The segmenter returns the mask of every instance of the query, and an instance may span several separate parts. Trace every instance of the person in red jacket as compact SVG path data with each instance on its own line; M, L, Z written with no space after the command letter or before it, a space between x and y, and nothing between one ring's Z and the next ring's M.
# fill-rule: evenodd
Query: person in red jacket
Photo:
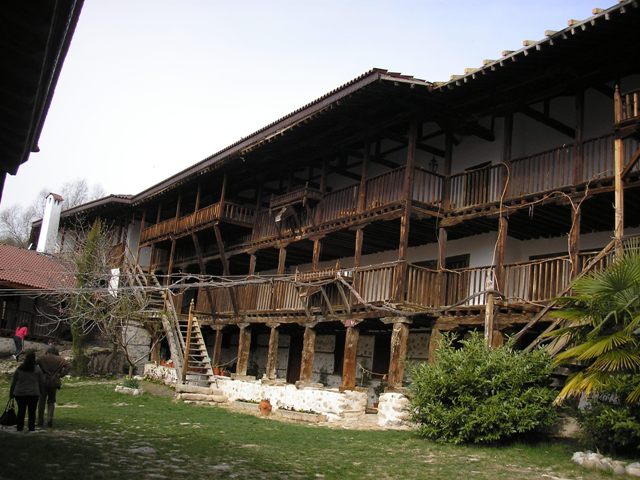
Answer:
M14 341L16 350L13 356L14 359L18 360L19 356L23 353L25 338L28 333L28 329L25 323L23 322L17 326L14 336Z

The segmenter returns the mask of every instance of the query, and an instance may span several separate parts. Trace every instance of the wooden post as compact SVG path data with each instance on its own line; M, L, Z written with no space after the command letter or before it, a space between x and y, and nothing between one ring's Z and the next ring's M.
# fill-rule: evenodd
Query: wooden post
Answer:
M250 255L249 264L249 270L248 274L250 275L254 275L255 273L256 265L257 261L257 257L255 253L252 253L248 255Z
M246 376L247 374L248 362L250 353L251 337L251 331L248 323L238 323L239 331L239 339L237 360L236 375L239 376Z
M220 363L221 353L223 330L223 325L215 325L214 328L216 333L214 343L211 362L213 367L219 366Z
M624 192L622 174L624 167L624 150L623 141L617 134L614 143L614 171L615 175L614 188L614 213L615 211L614 224L615 252L616 257L619 257L623 251L624 219ZM622 116L622 103L618 84L615 85L614 96L615 122L620 123Z
M346 336L344 350L342 376L342 382L340 390L353 390L356 385L357 357L357 350L359 335L359 329L354 326L346 326Z
M501 292L504 292L505 285L504 284L505 279L504 276L504 262L508 229L508 220L505 215L501 215L499 219L499 225L497 238L495 262L494 266L495 270L496 289Z
M354 254L354 267L357 268L360 266L361 262L362 250L364 231L364 227L359 227L356 231L355 243Z
M279 338L279 334L278 329L279 323L269 324L270 330L269 342L268 347L268 354L266 366L266 374L268 379L272 380L276 379L277 375L278 342Z
M311 383L312 379L315 347L316 331L312 327L307 325L304 332L301 365L300 382L303 384Z
M321 254L321 249L322 245L321 243L321 239L317 238L316 237L313 241L313 246L312 267L313 271L317 271L319 267L320 258Z
M442 204L444 210L448 210L450 206L450 179L452 163L453 145L453 132L448 128L445 133L445 153L443 169L443 174L445 177L443 182L442 195Z
M397 319L393 324L391 343L391 347L390 362L388 374L388 391L396 391L402 387L404 375L405 365L409 332L409 327L405 319Z
M219 203L220 203L220 212L222 215L223 209L223 204L225 200L226 195L227 183L227 173L225 172L223 176L223 180L221 188Z
M569 233L569 242L568 249L571 265L571 279L576 278L580 271L579 253L580 245L581 211L572 207L571 226Z
M407 155L402 196L404 204L403 212L400 224L400 238L398 252L398 261L401 262L396 269L395 287L395 301L401 302L404 296L405 280L407 268L406 261L409 239L409 234L413 188L413 182L415 170L415 157L417 138L418 123L415 119L410 122L408 136Z
M584 90L580 89L576 94L575 102L576 114L575 142L573 156L573 184L578 185L587 179L583 179L583 147L584 125Z
M215 236L219 251L220 257L221 262L223 267L223 276L230 276L230 269L228 260L225 252L223 240L221 234L218 223L216 222L213 227ZM238 306L235 287L232 287L228 289L234 313L237 317L239 311Z
M513 172L511 166L512 149L513 129L513 112L508 112L504 118L503 144L502 157L502 162L507 166L510 176ZM509 178L509 183L505 189L505 197L509 197L512 178ZM507 178L506 170L505 173L505 182Z
M281 275L285 273L286 265L286 253L287 255L286 247L280 247L279 250L278 262L277 273L279 275Z
M195 201L194 212L197 212L199 209L201 197L201 185L199 182L197 185L196 197Z
M436 350L438 349L440 340L442 336L442 334L440 330L436 328L433 328L430 335L428 351L428 363L435 363L435 358Z
M186 334L185 349L183 357L183 361L182 382L185 383L189 366L190 352L191 341L193 322L193 309L194 305L192 300L189 307L189 311L188 318Z
M366 208L366 185L368 165L369 161L370 149L370 145L367 140L364 145L364 154L362 166L361 177L359 186L358 191L358 198L357 211L360 212L364 211Z
M161 216L162 210L162 204L163 203L159 202L158 207L156 218L156 224L160 223Z
M170 255L168 264L167 275L165 282L165 286L169 286L171 282L171 278L173 267L174 261L174 257L176 244L176 240L172 238L171 244Z
M486 303L485 308L484 334L485 344L490 348L493 344L493 336L495 328L494 321L494 305L495 301L493 292L490 292L485 294ZM493 278L489 277L486 280L486 290L493 290L494 286Z
M181 193L178 193L175 216L176 221L178 220L180 216L181 202L182 197Z
M446 256L447 230L444 228L440 227L438 231L438 248L437 267L438 271L437 282L437 289L440 305L445 305L446 301L445 280L445 274L444 270L446 267Z

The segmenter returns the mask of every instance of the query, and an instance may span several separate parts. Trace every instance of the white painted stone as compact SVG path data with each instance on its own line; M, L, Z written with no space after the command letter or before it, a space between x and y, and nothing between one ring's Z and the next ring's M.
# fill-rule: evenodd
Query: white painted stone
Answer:
M135 396L139 396L143 394L143 390L139 388L133 388L127 387L120 385L116 385L115 390L116 392L130 395Z
M631 476L640 477L640 462L635 462L627 465L625 471L626 474Z
M402 394L389 392L389 393L380 394L378 408L378 425L382 427L395 427L408 425L410 418L408 409L409 403L407 397Z
M154 363L148 363L144 365L144 377L155 380L159 380L168 385L175 385L177 382L177 373L174 367L170 367L158 365Z
M259 401L263 399L268 399L275 410L284 408L289 409L310 411L326 415L329 421L336 420L346 411L356 411L364 413L367 402L366 393L352 391L340 392L336 389L306 387L298 388L292 384L282 385L269 385L259 380L235 380L223 378L218 378L218 389L227 397L229 401L242 400Z

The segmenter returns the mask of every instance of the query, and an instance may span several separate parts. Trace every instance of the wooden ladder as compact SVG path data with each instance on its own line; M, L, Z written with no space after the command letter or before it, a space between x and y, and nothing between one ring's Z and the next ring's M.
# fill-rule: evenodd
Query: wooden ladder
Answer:
M193 300L190 306L188 317L179 319L180 333L185 343L185 359L182 370L182 382L202 386L210 386L211 382L215 380L210 359L198 320L193 314Z

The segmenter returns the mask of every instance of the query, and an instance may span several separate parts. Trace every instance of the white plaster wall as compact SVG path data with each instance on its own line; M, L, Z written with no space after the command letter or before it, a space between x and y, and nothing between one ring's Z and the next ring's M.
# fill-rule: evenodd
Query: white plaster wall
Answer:
M268 399L274 409L286 408L302 411L310 411L326 415L329 421L340 420L346 412L355 412L364 413L367 402L366 393L354 391L340 392L336 389L316 388L298 388L293 385L270 385L258 380L253 381L229 379L219 377L216 388L222 391L230 401L243 400L259 401L263 399Z

